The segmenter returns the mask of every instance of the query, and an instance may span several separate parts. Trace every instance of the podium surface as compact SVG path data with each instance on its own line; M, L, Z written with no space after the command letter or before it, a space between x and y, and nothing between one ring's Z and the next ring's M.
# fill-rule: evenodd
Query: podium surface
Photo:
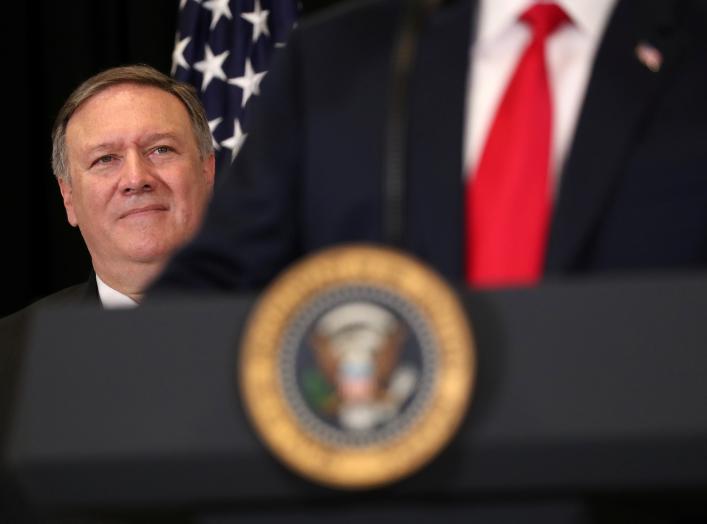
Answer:
M696 275L655 279L601 280L550 283L536 289L459 293L471 320L479 352L477 384L470 410L456 438L432 464L408 479L363 498L434 497L534 496L674 492L707 492L707 276ZM151 303L134 311L46 310L35 317L9 449L9 459L31 501L57 508L200 508L223 505L341 501L343 494L302 480L279 464L258 441L240 403L237 380L238 340L256 296Z

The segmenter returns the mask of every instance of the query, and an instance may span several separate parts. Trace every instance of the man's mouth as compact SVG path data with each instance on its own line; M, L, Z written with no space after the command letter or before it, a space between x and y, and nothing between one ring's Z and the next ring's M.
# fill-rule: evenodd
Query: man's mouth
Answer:
M133 216L152 213L156 212L160 212L167 211L167 206L159 204L154 204L150 205L142 206L133 208L120 215L120 219L125 218L129 216Z

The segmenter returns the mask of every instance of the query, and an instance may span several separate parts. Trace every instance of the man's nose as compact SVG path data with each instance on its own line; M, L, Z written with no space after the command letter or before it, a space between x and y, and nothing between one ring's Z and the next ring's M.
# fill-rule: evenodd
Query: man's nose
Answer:
M151 167L147 161L138 152L130 152L125 156L122 175L120 181L120 185L119 189L121 194L128 195L136 194L153 191L156 186L156 180L151 171Z

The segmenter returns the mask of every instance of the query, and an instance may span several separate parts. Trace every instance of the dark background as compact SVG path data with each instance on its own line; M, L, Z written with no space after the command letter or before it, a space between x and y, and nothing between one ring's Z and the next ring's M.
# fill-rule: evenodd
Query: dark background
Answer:
M3 6L5 13L2 24L4 116L4 131L0 140L3 145L4 161L0 223L2 238L2 286L0 290L0 318L43 296L86 279L90 270L90 260L78 230L69 226L50 163L51 147L50 133L55 115L72 90L90 76L106 68L131 63L147 63L169 75L178 14L178 0L73 0L69 1L37 0L33 2L12 2ZM301 4L302 16L306 17L337 2L330 0L304 0Z

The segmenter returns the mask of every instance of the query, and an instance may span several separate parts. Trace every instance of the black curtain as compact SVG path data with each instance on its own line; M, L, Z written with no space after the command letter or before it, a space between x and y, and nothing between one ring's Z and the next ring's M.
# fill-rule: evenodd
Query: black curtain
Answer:
M69 226L50 164L51 145L50 134L55 115L70 92L91 75L110 67L139 62L149 64L169 75L178 11L178 0L73 0L69 1L37 0L33 2L10 2L5 7L2 35L5 59L3 79L6 108L4 122L5 166L3 171L2 238L2 291L0 295L0 318L43 296L86 279L90 269L90 260L78 230ZM302 1L303 16L336 2L317 0Z

